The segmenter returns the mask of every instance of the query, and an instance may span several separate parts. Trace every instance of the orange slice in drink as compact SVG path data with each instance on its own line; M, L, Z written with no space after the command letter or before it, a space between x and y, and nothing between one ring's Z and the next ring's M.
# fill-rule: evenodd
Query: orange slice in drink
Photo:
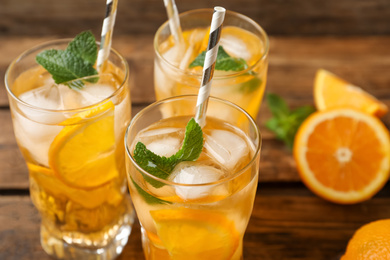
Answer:
M383 103L371 95L360 88L352 85L344 80L325 70L322 69L317 72L314 85L314 93L315 103L318 110L323 110L331 108L344 107L350 107L366 113L380 117L388 112L388 107Z
M389 132L378 118L356 110L348 109L335 109L314 113L306 119L297 132L294 143L293 152L297 167L302 180L308 188L321 197L336 203L347 204L360 202L368 199L375 195L384 185L388 179L390 167L390 141Z
M236 229L234 223L224 215L216 212L211 212L202 210L188 209L168 209L151 211L151 214L156 224L157 229L157 233L162 243L173 259L198 260L217 260L231 259L239 244L240 235Z
M111 102L106 102L84 112L81 112L63 122L64 127L55 138L50 147L49 152L49 165L54 171L58 178L67 184L73 187L86 189L97 187L106 183L118 175L115 158L114 108L114 104Z

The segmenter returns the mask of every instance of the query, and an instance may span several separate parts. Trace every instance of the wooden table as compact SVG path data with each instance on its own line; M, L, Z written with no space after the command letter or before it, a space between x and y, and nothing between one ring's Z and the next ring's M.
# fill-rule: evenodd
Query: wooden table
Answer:
M246 14L262 24L270 36L270 48L267 91L281 95L292 108L302 105L313 104L312 86L316 69L323 68L329 70L368 91L390 106L390 3L386 0L378 0L367 2L363 0L315 1L294 0L285 5L279 1L260 1L255 0L237 1L182 1L176 0L180 11L223 4L226 8ZM271 117L270 112L264 102L257 120L263 136L260 177L257 195L252 216L245 236L244 247L245 260L264 259L298 259L337 260L343 252L349 239L357 228L366 223L377 219L390 218L390 188L388 184L382 191L369 201L349 206L332 204L313 195L300 181L291 152L264 127L265 121ZM7 97L2 80L0 86L0 260L41 260L50 259L41 248L39 240L39 230L40 218L29 197L28 172L15 141ZM0 11L0 75L4 75L7 66L19 53L38 43L55 38L73 37L82 30L90 29L99 36L101 20L104 13L104 4L97 6L94 0L38 1L19 0L4 2ZM166 18L161 0L135 0L120 3L113 46L128 59L132 73L130 81L132 97L133 114L154 101L153 83L152 79L153 53L152 41L155 30ZM140 238L139 224L136 224L124 252L118 259L143 259ZM390 126L390 114L383 118L385 125Z

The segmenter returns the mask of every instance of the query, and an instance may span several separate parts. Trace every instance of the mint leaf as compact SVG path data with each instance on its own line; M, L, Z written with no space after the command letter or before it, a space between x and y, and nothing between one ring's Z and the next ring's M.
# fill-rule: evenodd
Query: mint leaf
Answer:
M81 57L75 56L73 53L61 50L47 50L40 53L36 56L36 61L44 67L52 76L56 84L64 83L80 78L88 76L97 74L97 72L89 63L84 61Z
M256 76L253 77L253 78L248 81L245 82L241 84L240 88L241 92L247 93L247 94L251 93L257 89L262 83L262 80Z
M171 204L171 202L159 199L159 198L153 196L145 191L134 181L132 177L130 177L132 182L136 189L139 194L145 199L146 203L151 204L149 205L158 204Z
M77 56L81 57L84 61L88 62L93 66L95 63L97 58L98 50L96 43L95 38L91 31L84 31L75 37L69 44L66 50L72 53Z
M215 70L228 71L240 71L244 70L248 68L248 66L245 60L241 58L235 58L230 56L224 49L220 44L218 51L216 63ZM262 80L258 78L256 73L252 71L242 75L242 76L253 75L254 77L248 81L241 84L240 88L241 92L250 93L257 89L261 84ZM190 63L189 68L193 68L194 67L199 66L203 67L206 54L206 51L204 51L198 55L192 63Z
M291 111L286 102L282 98L277 95L273 94L267 94L266 98L273 117L266 122L266 127L275 133L277 139L282 140L286 144L288 148L292 149L294 142L295 135L298 129L302 123L309 115L315 111L315 108L311 106L303 106Z
M272 113L276 118L280 118L290 113L290 111L286 102L279 96L275 94L269 93L266 97L268 105Z
M183 161L195 161L199 156L202 150L203 146L203 133L201 128L197 122L196 122L193 117L188 123L186 127L185 136L182 147L176 154L170 157L170 158L174 157L177 162L176 164Z
M245 69L248 67L246 62L244 59L231 57L224 49L220 44L218 51L217 58L215 66L215 70L230 71L240 71ZM203 67L206 54L207 51L204 51L198 55L195 59L195 60L190 63L189 68L193 68L194 67L199 66Z
M83 81L78 79L99 74L93 66L97 58L97 48L93 34L87 31L88 32L83 32L77 36L70 42L66 50L58 50L52 49L43 51L36 56L36 62L44 67L52 76L56 84L65 84L72 88L79 89L84 85ZM98 81L98 77L93 77L85 80L93 83Z
M181 149L175 154L168 158L163 156L160 156L147 149L145 145L141 142L137 143L133 155L135 160L140 167L149 173L161 179L167 179L177 164L183 161L195 161L199 156L203 147L203 135L201 127L196 122L193 118L187 123L184 140ZM164 184L148 176L144 175L145 180L155 187L158 188L164 186Z

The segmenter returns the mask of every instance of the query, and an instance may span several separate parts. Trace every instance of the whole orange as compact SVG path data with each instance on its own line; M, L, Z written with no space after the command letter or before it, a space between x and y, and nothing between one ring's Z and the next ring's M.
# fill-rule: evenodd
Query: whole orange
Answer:
M390 219L385 219L372 222L363 226L357 230L349 242L345 253L340 260L390 260Z

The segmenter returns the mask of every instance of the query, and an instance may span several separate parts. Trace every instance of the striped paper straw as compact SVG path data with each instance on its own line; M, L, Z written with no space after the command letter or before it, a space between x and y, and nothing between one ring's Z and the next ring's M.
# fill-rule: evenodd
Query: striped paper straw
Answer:
M209 40L203 68L203 73L202 82L198 94L195 119L198 124L203 127L205 123L207 106L210 92L216 60L218 52L219 45L219 41L226 10L222 7L215 7L210 28Z
M178 10L174 0L164 0L164 5L165 5L169 21L169 25L171 33L173 36L176 43L179 44L184 43L183 36L182 38L182 33L179 16Z
M98 55L97 62L97 68L100 72L102 68L109 55L111 47L112 37L115 22L118 0L107 0L106 5L106 12L105 17L103 23L101 35L101 43Z

